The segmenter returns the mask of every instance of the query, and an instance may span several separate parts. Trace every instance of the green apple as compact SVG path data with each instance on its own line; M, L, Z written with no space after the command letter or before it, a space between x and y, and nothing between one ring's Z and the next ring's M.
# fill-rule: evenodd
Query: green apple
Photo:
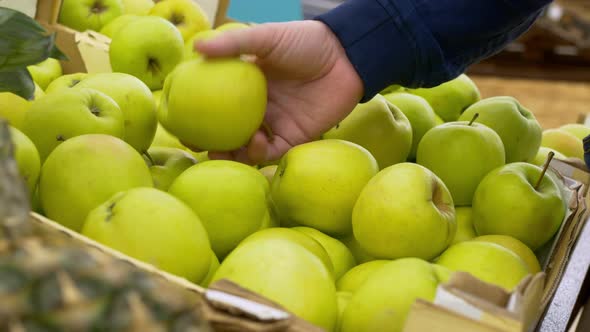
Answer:
M570 132L558 129L548 129L542 132L542 141L541 146L547 147L559 152L568 157L578 158L579 159L584 160L583 139L580 139L571 133Z
M216 30L209 29L198 32L191 37L185 42L184 47L184 53L183 60L197 59L197 58L201 57L201 54L195 50L195 44L197 41L206 40L218 36L223 32Z
M269 182L269 184L271 184L277 169L278 169L278 165L268 165L270 166L266 166L258 170L267 178L267 179Z
M152 90L161 89L166 78L182 59L183 53L183 40L179 31L171 23L160 17L148 16L143 16L130 22L112 38L109 51L111 66L113 71L125 73L135 76L145 83Z
M156 109L158 109L160 104L161 99L163 91L161 88L160 90L158 90L152 91L152 95L156 106Z
M58 19L58 23L62 24L70 28L80 31L92 30L98 32L101 30L103 26L115 18L123 14L123 4L122 0L62 0L60 12Z
M123 4L124 12L126 14L143 15L147 15L154 5L155 5L154 0L122 0Z
M39 186L37 185L31 199L31 209L32 211L41 215L45 215L45 213L43 210L40 199L39 192Z
M174 180L183 172L197 163L193 156L187 152L176 148L162 147L151 147L147 152L150 158L153 163L150 168L155 188L165 191L167 191Z
M214 29L221 32L243 29L251 27L247 24L239 22L229 22L218 26L218 27Z
M456 218L457 224L457 229L455 235L451 244L453 244L473 239L477 236L473 224L472 208L469 206L463 206L461 207L455 207Z
M553 149L545 147L540 147L534 158L529 161L532 164L543 167L546 162L548 157L548 153L552 152L554 153L554 157L562 160L568 158L559 152Z
M114 35L129 23L137 19L141 16L130 14L125 14L120 16L119 16L111 21L107 24L103 26L103 27L100 31L100 33L112 39Z
M153 188L134 188L129 190L116 193L106 201L90 211L83 224L81 233L87 237L134 258L152 265L159 269L187 279L193 282L199 282L205 278L209 270L211 263L210 247L206 231L198 217L191 209L179 200L167 193Z
M412 131L412 146L408 158L410 160L415 160L418 144L426 132L437 125L434 111L425 99L419 96L404 92L395 92L383 96L387 99L387 100L400 109L408 119L410 123Z
M15 94L8 92L0 92L0 118L4 119L9 125L13 127L18 129L22 129L22 126L25 115L25 112L29 109L31 102Z
M188 149L180 143L177 138L170 134L162 125L158 123L154 139L151 146L154 147L170 147L185 150Z
M587 126L582 124L567 124L560 127L559 128L559 129L570 133L575 136L579 139L582 140L586 137L590 135L590 127Z
M337 291L336 295L337 297L337 301L338 315L334 331L341 331L341 326L342 322L343 314L349 302L352 297L352 293L344 291Z
M204 151L225 151L237 149L247 144L252 136L261 127L267 104L267 88L266 79L260 68L254 64L237 58L199 59L186 61L180 64L167 79L159 109L161 124L172 134L188 145Z
M513 237L504 235L484 235L473 238L474 241L481 241L495 243L506 248L510 250L516 254L525 262L530 273L537 273L541 271L540 264L536 256L532 250L523 243L517 239Z
M389 260L375 260L360 264L354 267L345 273L341 278L337 280L336 285L338 291L343 291L348 292L355 293L358 288L365 282L372 273L388 263L392 261Z
M362 189L367 183L378 171L378 166L374 157L364 148L354 143L342 140L327 139L310 142L293 147L283 156L272 181L271 191L272 199L281 222L312 227L333 236L350 234L352 229L351 218L353 207Z
M10 131L11 139L14 145L14 158L16 162L20 176L22 177L27 187L29 195L32 198L35 193L38 181L41 165L40 157L36 148L32 141L24 134L19 130L13 127L10 127Z
M432 172L421 165L406 162L394 165L382 170L368 182L361 192L352 212L352 223L354 236L365 251L376 258L383 259L395 259L405 257L415 257L429 260L439 255L451 243L456 231L455 210L452 197L442 180Z
M560 189L551 177L545 175L540 167L522 162L508 164L498 168L486 175L476 190L473 201L473 222L477 235L499 234L512 236L524 243L534 251L550 240L558 230L565 216L566 206L562 199Z
M45 90L50 83L54 80L63 75L62 68L60 62L56 59L52 58L48 58L41 62L34 65L26 66L34 82L38 84L41 89Z
M223 160L213 160L196 164L180 174L170 186L169 192L182 200L190 206L201 219L209 235L212 248L218 257L222 259L246 237L260 229L266 219L270 218L267 202L269 194L269 184L265 177L254 168L238 162Z
M473 195L478 185L485 175L494 169L505 164L505 150L500 136L493 130L485 125L476 122L454 121L437 126L426 133L419 144L416 162L434 172L445 184L451 193L455 206L471 206Z
M209 269L206 276L203 279L199 284L203 287L208 287L215 273L219 267L220 266L220 262L215 254L211 249L211 257Z
M42 166L39 184L39 192L43 210L49 218L75 231L80 231L86 217L90 211L107 200L118 192L138 187L152 187L153 185L148 167L139 153L121 139L109 135L99 134L88 134L71 138L56 147Z
M349 236L338 238L350 251L353 255L357 264L360 264L375 260L376 258L367 253L360 245L355 238L353 234L347 235Z
M162 17L166 19L176 26L180 32L184 40L187 40L196 33L211 28L211 24L206 14L197 2L190 0L161 0L149 11L149 15Z
M304 234L311 237L320 243L324 248L329 256L333 266L335 279L338 280L345 273L356 265L356 262L351 252L342 242L323 233L315 229L308 227L298 227L292 228Z
M439 269L432 264L417 258L403 258L386 264L371 274L352 296L346 307L342 317L341 332L366 332L383 331L402 332L406 318L412 305L418 298L428 301L433 301L439 284L443 282L439 275Z
M132 146L138 151L142 153L148 149L154 138L157 126L157 119L156 106L151 91L142 81L131 75L123 73L97 73L85 79L76 86L76 88L90 88L102 92L112 98L119 106L123 114L125 127L124 140Z
M299 243L270 238L257 241L246 241L230 253L223 261L212 279L212 283L221 279L227 279L266 298L277 303L294 314L311 323L327 331L333 331L337 318L337 305L335 285L332 276L322 261Z
M399 85L395 84L394 84L387 87L381 91L380 92L379 94L384 95L396 92L402 92L406 90L405 88Z
M89 74L80 72L78 73L67 74L57 78L50 83L45 90L46 95L47 94L51 93L65 89L72 88L74 87L89 76Z
M435 120L436 126L440 125L446 122L443 121L445 120L443 120L437 115L435 115Z
M24 117L22 130L33 142L37 148L42 162L47 158L51 151L63 142L73 137L86 134L106 134L121 138L124 134L123 114L115 101L101 92L91 89L67 89L49 94L33 102Z
M34 83L34 87L35 87L34 91L34 95L33 100L37 100L46 95L46 94L42 88L35 82Z
M491 242L477 241L465 241L453 245L443 252L436 262L437 264L448 268L453 271L460 271L467 272L484 281L501 287L509 291L513 290L523 278L529 274L528 268L525 262L516 254L510 250L500 245Z
M347 117L330 130L323 134L323 139L340 139L349 141L362 146L368 150L376 159L380 169L398 163L406 161L411 150L412 144L412 128L408 119L401 110L381 95L378 94L368 102L357 105Z
M414 89L408 89L407 91L422 97L426 99L432 107L435 112L440 118L446 122L457 120L463 111L468 107L481 99L480 91L474 82L466 74L462 74L456 78L441 84L435 87Z
M507 96L496 96L481 100L468 107L459 118L459 121L470 121L477 113L479 116L475 121L491 128L499 135L504 145L506 157L506 163L525 161L535 156L541 144L542 134L542 129L532 112L520 104L518 100L513 97Z

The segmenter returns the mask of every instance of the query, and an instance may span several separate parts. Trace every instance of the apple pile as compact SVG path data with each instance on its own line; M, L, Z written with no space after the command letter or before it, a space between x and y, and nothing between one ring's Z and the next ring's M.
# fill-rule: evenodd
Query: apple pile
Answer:
M266 107L266 78L256 66L239 58L207 59L192 51L192 42L234 29L246 29L247 25L232 23L212 29L196 3L190 0L163 0L154 5L150 0L64 1L60 21L77 29L96 29L111 37L112 73L63 73L59 62L51 58L29 68L38 91L33 101L0 92L0 116L10 123L16 150L16 160L36 212L108 246L205 287L224 277L279 303L301 317L329 331L401 331L414 299L433 300L439 283L447 281L453 271L463 271L510 291L526 276L542 270L535 253L554 238L567 212L560 183L544 167L550 157L583 159L582 138L590 134L590 128L573 124L543 131L532 112L511 96L483 98L472 80L466 74L433 88L413 89L393 85L352 110L347 118L312 142L293 147L281 159L266 165L251 166L232 161L209 160L206 151L232 150L244 145L261 125Z

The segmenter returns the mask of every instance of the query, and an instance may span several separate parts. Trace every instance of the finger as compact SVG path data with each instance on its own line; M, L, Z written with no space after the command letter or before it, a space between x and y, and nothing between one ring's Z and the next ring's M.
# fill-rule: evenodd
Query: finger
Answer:
M198 41L195 44L195 49L202 54L211 57L237 56L246 54L253 55L260 57L265 57L278 43L280 39L279 36L280 30L277 24L273 23L268 23L244 29L234 30L228 31L216 37Z

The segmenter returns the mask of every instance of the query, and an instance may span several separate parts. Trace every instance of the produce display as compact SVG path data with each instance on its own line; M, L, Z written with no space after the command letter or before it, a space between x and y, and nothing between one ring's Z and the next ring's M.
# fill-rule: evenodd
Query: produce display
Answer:
M225 278L274 301L304 319L328 331L401 331L411 306L417 298L433 301L438 285L448 280L454 271L464 271L510 292L526 276L541 271L538 250L554 238L568 210L559 180L546 169L551 158L583 158L582 138L590 134L590 127L572 124L557 128L542 128L531 110L510 95L483 98L476 84L465 74L436 87L413 90L393 85L351 111L349 116L314 141L291 148L279 161L254 166L226 160L208 160L207 151L230 151L245 145L254 132L262 127L267 100L267 80L259 67L243 58L207 59L192 51L193 42L235 29L249 29L247 24L231 23L214 28L200 7L192 0L114 0L88 1L64 0L59 22L76 30L94 29L112 38L110 57L113 73L63 73L58 61L50 59L29 68L39 91L33 101L0 92L0 116L10 124L18 169L26 185L35 212L122 253L204 287ZM149 318L153 299L122 295L111 303L92 303L121 283L142 293L142 281L124 273L110 279L113 268L88 258L92 267L78 266L67 248L46 249L44 243L25 253L32 260L48 260L48 266L33 272L34 265L0 265L0 278L32 272L26 282L42 286L30 295L47 306L50 317L69 303L81 303L108 318L121 306L133 314L141 307L142 320ZM81 284L99 268L104 276L99 289ZM68 273L44 275L64 264L66 258L74 264ZM20 294L27 284L6 290L0 286L0 297ZM96 316L88 315L77 323L101 327ZM57 326L68 317L57 315ZM0 300L0 315L7 306Z

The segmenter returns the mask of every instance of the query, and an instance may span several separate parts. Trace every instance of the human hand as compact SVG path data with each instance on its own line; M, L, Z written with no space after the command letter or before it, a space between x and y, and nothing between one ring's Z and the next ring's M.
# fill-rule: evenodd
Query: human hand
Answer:
M273 134L271 139L262 128L254 134L247 146L231 152L221 152L209 151L209 158L214 159L228 159L250 164L259 164L277 160L291 147L317 139L349 114L361 99L363 94L363 83L348 58L338 39L325 24L315 21L297 21L282 23L265 23L245 29L224 32L221 36L204 41L199 41L195 46L196 50L207 57L219 57L245 55L251 55L264 73L268 82L268 102L264 123Z

